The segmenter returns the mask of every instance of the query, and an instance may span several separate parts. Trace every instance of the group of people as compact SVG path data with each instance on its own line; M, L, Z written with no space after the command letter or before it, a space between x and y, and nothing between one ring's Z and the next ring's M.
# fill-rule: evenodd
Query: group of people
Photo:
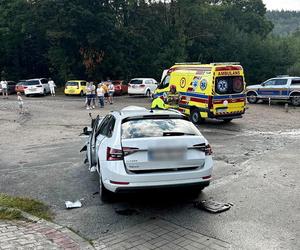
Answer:
M104 108L104 102L108 103L112 105L113 103L113 97L115 90L113 83L110 81L106 81L108 82L103 82L98 84L97 89L96 86L92 83L94 82L89 82L86 87L86 109L95 109L96 103L96 97L98 98L99 106L100 108Z

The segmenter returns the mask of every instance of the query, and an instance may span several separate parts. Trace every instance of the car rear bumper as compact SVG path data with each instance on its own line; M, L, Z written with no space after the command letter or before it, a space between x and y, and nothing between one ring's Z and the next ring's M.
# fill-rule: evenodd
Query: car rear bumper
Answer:
M146 93L145 94L145 90L144 88L138 89L140 88L129 88L128 90L128 94L131 95L145 95Z
M102 179L105 187L112 192L126 192L131 190L148 189L152 189L173 187L196 186L200 187L206 185L211 179L212 172L213 168L213 164L212 157L208 156L206 159L204 166L200 168L193 170L184 170L176 171L158 172L135 174L127 172L124 165L123 161L107 162L100 162L101 168Z
M80 89L76 90L66 90L65 88L64 93L64 94L71 95L80 95L81 91Z
M33 91L29 90L24 91L25 95L40 95L44 94L44 92L43 88Z

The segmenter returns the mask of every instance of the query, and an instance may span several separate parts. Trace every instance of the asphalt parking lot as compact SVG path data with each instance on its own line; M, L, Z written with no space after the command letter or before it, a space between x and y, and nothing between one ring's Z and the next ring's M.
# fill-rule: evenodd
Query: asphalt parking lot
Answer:
M255 249L300 249L300 193L299 184L300 174L299 170L300 154L300 108L291 107L287 113L283 104L262 104L250 105L244 118L228 124L213 121L209 121L198 127L213 147L215 164L213 181L210 186L201 193L198 199L212 198L218 201L233 203L233 207L229 211L216 215L194 208L192 198L181 192L153 193L117 196L111 203L102 203L97 195L98 184L97 175L88 172L87 167L83 162L85 156L79 152L84 142L79 136L83 127L89 124L89 111L84 109L84 100L78 97L47 97L23 98L27 112L23 115L18 115L16 97L11 95L9 100L0 99L0 153L0 192L21 196L27 196L41 200L51 206L56 215L55 220L58 224L68 226L86 238L93 239L145 224L156 219L230 243L234 248ZM113 109L117 110L129 105L150 106L150 100L145 98L127 97L116 97L114 105L106 105L104 109L91 111L93 115L103 115ZM81 199L84 207L66 211L63 201ZM114 209L133 208L135 213L126 216L117 214Z

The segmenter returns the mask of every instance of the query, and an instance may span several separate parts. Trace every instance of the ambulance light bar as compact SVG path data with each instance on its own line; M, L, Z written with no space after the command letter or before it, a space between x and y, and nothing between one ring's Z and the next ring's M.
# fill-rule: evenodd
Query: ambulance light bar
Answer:
M184 62L180 63L175 63L175 65L198 65L202 63L200 62Z

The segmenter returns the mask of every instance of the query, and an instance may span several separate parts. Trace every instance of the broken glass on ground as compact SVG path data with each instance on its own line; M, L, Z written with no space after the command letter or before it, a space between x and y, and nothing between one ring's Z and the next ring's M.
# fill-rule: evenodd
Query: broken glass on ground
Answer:
M214 201L215 200L209 199L211 200L206 200L198 201L194 202L194 207L207 211L211 213L219 213L224 212L230 209L233 205L230 203L226 203Z

